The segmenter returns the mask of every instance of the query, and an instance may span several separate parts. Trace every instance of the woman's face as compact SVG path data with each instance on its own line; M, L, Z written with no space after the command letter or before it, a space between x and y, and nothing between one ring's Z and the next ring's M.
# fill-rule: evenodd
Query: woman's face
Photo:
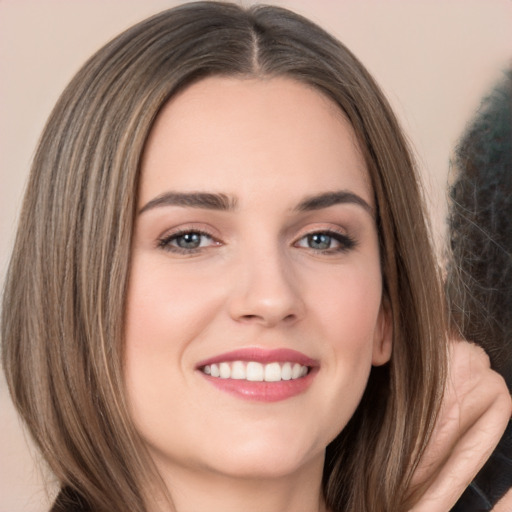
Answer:
M171 474L190 471L242 476L283 476L310 468L321 471L325 446L344 428L361 399L372 364L382 364L390 358L391 344L387 316L381 305L381 275L372 188L352 130L336 105L316 90L290 79L240 79L215 77L194 84L172 99L158 116L143 156L139 203L134 236L126 320L125 378L132 416L137 429L159 468Z

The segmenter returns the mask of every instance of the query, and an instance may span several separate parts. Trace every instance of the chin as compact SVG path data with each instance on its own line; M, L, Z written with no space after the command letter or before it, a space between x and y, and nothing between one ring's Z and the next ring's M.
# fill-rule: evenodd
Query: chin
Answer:
M275 434L259 432L247 439L242 439L238 436L232 436L232 441L221 442L214 449L214 453L210 452L204 460L215 461L211 467L218 472L237 477L268 478L277 478L292 474L314 461L323 465L325 450L328 440L323 442L306 438L299 432L287 430Z
M323 450L315 455L309 454L299 457L297 453L291 454L280 451L252 454L247 454L241 455L233 453L234 457L229 457L223 460L221 464L217 464L211 469L216 472L233 478L254 479L260 480L284 478L299 472L311 464L315 461L323 465L325 450Z

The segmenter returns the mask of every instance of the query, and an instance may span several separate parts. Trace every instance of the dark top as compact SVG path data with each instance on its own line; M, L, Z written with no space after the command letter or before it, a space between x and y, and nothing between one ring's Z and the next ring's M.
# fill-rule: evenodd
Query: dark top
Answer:
M69 487L62 488L55 501L50 511L51 512L92 512L85 499L80 496L77 492L73 490Z
M506 493L512 486L512 421L510 421L506 430L496 449L477 476L461 497L451 512L486 512L491 511L493 507Z

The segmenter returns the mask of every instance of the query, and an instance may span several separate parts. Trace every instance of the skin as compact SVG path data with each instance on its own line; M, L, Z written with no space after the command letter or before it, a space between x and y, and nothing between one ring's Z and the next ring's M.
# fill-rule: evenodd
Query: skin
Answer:
M214 77L196 83L172 99L159 114L143 155L139 206L134 235L127 305L125 377L133 421L172 496L171 511L324 511L320 489L325 447L344 428L360 401L372 365L386 364L391 354L391 335L386 308L382 304L381 274L372 190L352 129L336 105L319 92L290 79L242 79ZM318 371L307 391L288 399L270 403L243 399L215 388L196 367L199 361L243 347L296 349L318 362ZM171 204L154 200L167 193L203 192L228 195L231 210ZM350 192L361 199L308 210L297 210L299 204L311 196L338 191ZM199 237L200 246L192 250L180 248L183 232L207 232ZM327 234L327 248L319 249L310 233Z
M450 345L450 367L442 406L435 430L413 478L412 487L417 489L421 495L419 502L412 508L411 512L443 512L450 510L484 464L498 443L509 421L511 412L511 399L504 379L497 373L491 370L489 358L480 346L456 339ZM493 512L512 510L512 495L510 491L493 510Z

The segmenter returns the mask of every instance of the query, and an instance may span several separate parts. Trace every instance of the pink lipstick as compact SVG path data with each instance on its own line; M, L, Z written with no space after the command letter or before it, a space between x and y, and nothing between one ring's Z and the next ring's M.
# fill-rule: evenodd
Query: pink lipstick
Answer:
M245 399L258 401L273 402L287 399L306 391L313 380L319 368L318 362L295 350L285 349L272 350L257 348L245 348L218 355L198 363L196 368L206 380L219 389Z

